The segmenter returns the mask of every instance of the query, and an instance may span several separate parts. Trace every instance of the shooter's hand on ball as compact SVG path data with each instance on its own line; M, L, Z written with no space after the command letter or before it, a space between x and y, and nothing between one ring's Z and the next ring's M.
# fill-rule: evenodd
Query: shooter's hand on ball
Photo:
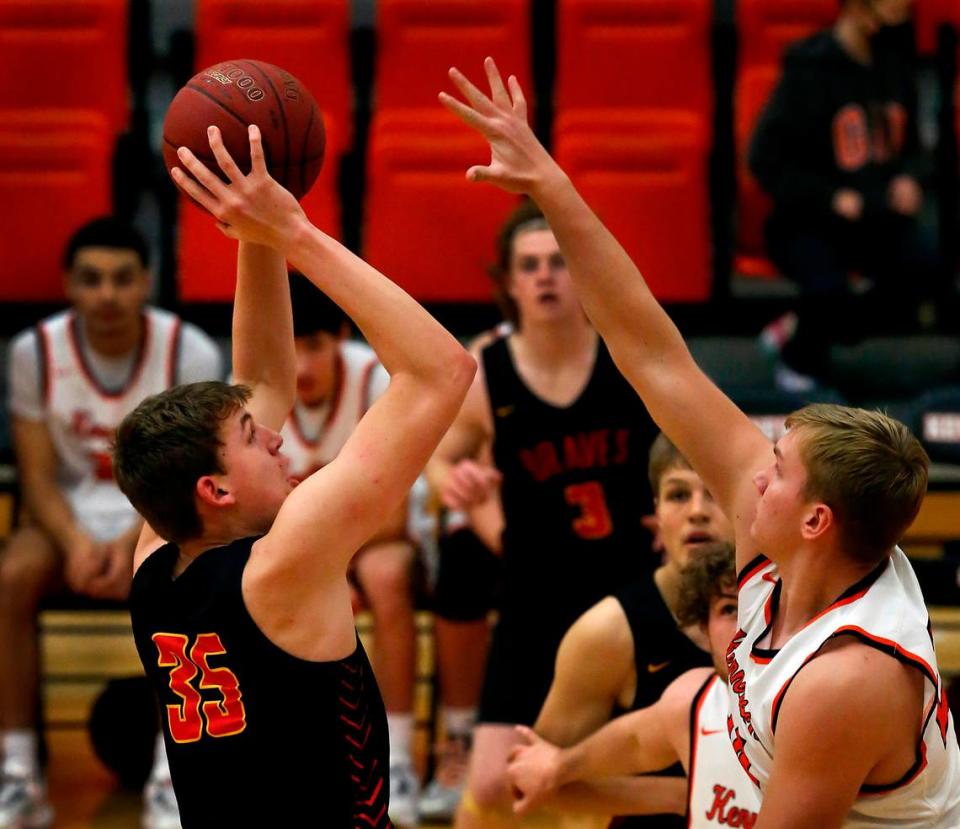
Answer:
M273 179L267 171L260 132L254 124L248 128L252 166L250 174L244 176L225 147L218 128L212 125L208 130L209 143L220 168L230 183L225 184L185 146L178 149L178 158L193 178L176 166L171 171L171 175L178 186L217 219L219 229L231 238L268 246L282 252L308 222L303 210L292 194Z
M491 146L491 163L486 166L473 166L466 172L470 181L488 181L510 192L530 194L535 200L538 188L550 179L565 178L564 173L539 142L527 122L527 106L523 93L515 76L509 76L506 88L492 57L483 61L490 88L490 97L480 91L456 68L449 69L449 75L467 103L463 102L444 92L439 93L439 100L466 123L484 136Z

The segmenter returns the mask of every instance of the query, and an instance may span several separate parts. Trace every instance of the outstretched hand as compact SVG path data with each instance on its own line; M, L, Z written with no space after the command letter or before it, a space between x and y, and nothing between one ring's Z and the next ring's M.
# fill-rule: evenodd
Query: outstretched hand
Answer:
M482 92L456 68L449 69L449 75L467 103L444 92L439 93L439 100L469 126L481 133L491 146L491 161L487 166L475 165L468 169L466 177L472 181L488 181L510 192L527 194L536 198L536 190L551 178L565 175L537 139L527 121L527 102L515 76L509 76L506 87L492 58L488 57L483 63L490 89L489 97Z
M216 218L218 228L230 238L269 246L281 251L307 219L295 197L271 177L267 170L260 132L255 124L248 127L252 171L245 176L238 167L224 145L220 131L215 125L208 128L208 141L218 164L229 183L225 183L186 147L179 147L177 157L193 179L178 166L171 169L171 177L181 189Z

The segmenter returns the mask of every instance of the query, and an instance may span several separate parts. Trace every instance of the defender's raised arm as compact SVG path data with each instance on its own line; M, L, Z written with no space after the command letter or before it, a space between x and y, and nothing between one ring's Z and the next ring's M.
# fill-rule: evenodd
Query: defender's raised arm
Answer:
M528 193L542 209L559 242L584 309L607 344L620 370L639 393L655 420L701 474L727 514L740 525L750 521L756 493L752 478L755 472L773 461L770 443L749 420L697 367L676 327L653 296L633 262L577 192L572 183L535 137L526 120L526 103L516 79L511 76L506 87L491 58L484 62L491 95L482 94L459 70L451 69L449 74L467 103L441 92L439 100L489 141L492 155L489 165L471 167L466 174L471 181L487 181L511 192ZM753 556L744 533L737 554L745 563Z

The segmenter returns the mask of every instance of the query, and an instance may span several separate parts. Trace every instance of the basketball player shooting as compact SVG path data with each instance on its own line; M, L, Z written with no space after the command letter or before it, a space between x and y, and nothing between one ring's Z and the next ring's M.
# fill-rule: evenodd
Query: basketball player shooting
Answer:
M570 180L537 140L527 123L525 97L513 76L505 85L492 59L484 62L490 93L486 96L455 68L449 75L466 102L440 92L440 101L486 138L492 150L490 164L469 168L467 179L492 183L511 192L528 194L540 205L556 235L586 311L625 376L641 396L656 422L697 470L734 524L739 576L738 629L726 653L730 683L727 731L741 766L763 793L756 829L808 827L955 827L960 825L960 754L928 627L928 616L913 569L896 543L917 514L927 486L927 457L904 425L882 414L838 406L810 406L790 415L787 434L774 446L697 366L676 327L648 289L637 268L577 192Z
M294 197L267 174L259 129L249 127L252 171L244 176L227 152L217 128L209 128L209 141L226 184L184 147L178 151L182 168L171 172L177 185L214 216L225 235L240 240L233 334L235 384L189 384L147 399L121 423L114 452L118 483L147 522L136 553L131 608L138 652L161 702L163 727L183 827L320 824L386 827L389 772L384 707L355 630L346 573L349 560L399 506L458 411L476 369L475 362L444 329L402 290L311 224ZM335 460L294 489L278 432L295 400L294 346L285 257L334 300L358 324L391 376L390 386L365 415Z

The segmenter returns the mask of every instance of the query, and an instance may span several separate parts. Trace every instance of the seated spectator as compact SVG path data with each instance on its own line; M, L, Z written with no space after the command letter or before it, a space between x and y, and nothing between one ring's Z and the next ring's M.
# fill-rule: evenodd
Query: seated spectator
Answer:
M282 431L284 452L290 457L291 475L301 479L334 460L371 404L386 391L390 378L369 345L347 339L350 327L345 313L302 275L294 272L290 277L297 365L297 402ZM412 592L414 548L407 534L407 504L356 556L351 565L351 574L373 616L375 635L373 662L386 709L390 744L390 817L398 823L416 824L419 784L412 761L413 697L416 639Z
M37 619L41 599L65 591L99 600L125 600L131 583L133 554L142 521L113 481L110 443L116 426L143 398L177 384L221 377L221 359L217 347L204 333L170 313L146 305L151 283L146 242L138 231L116 218L106 216L79 228L69 241L64 256L65 290L71 306L21 333L11 344L9 362L11 426L26 517L0 554L0 699L0 826L48 826L53 818L38 758L37 711L39 665ZM179 818L161 739L145 800L145 824L157 828L179 826Z
M787 390L805 392L825 376L830 345L841 340L853 341L865 334L865 321L886 332L914 330L933 306L917 311L932 289L937 270L934 242L919 216L924 203L923 166L917 131L915 77L906 48L900 45L898 25L908 20L911 0L843 0L836 25L793 46L786 55L782 78L759 121L750 148L749 167L775 205L766 229L768 253L776 266L801 289L799 311L780 319L765 330L764 342L781 353L777 382Z

